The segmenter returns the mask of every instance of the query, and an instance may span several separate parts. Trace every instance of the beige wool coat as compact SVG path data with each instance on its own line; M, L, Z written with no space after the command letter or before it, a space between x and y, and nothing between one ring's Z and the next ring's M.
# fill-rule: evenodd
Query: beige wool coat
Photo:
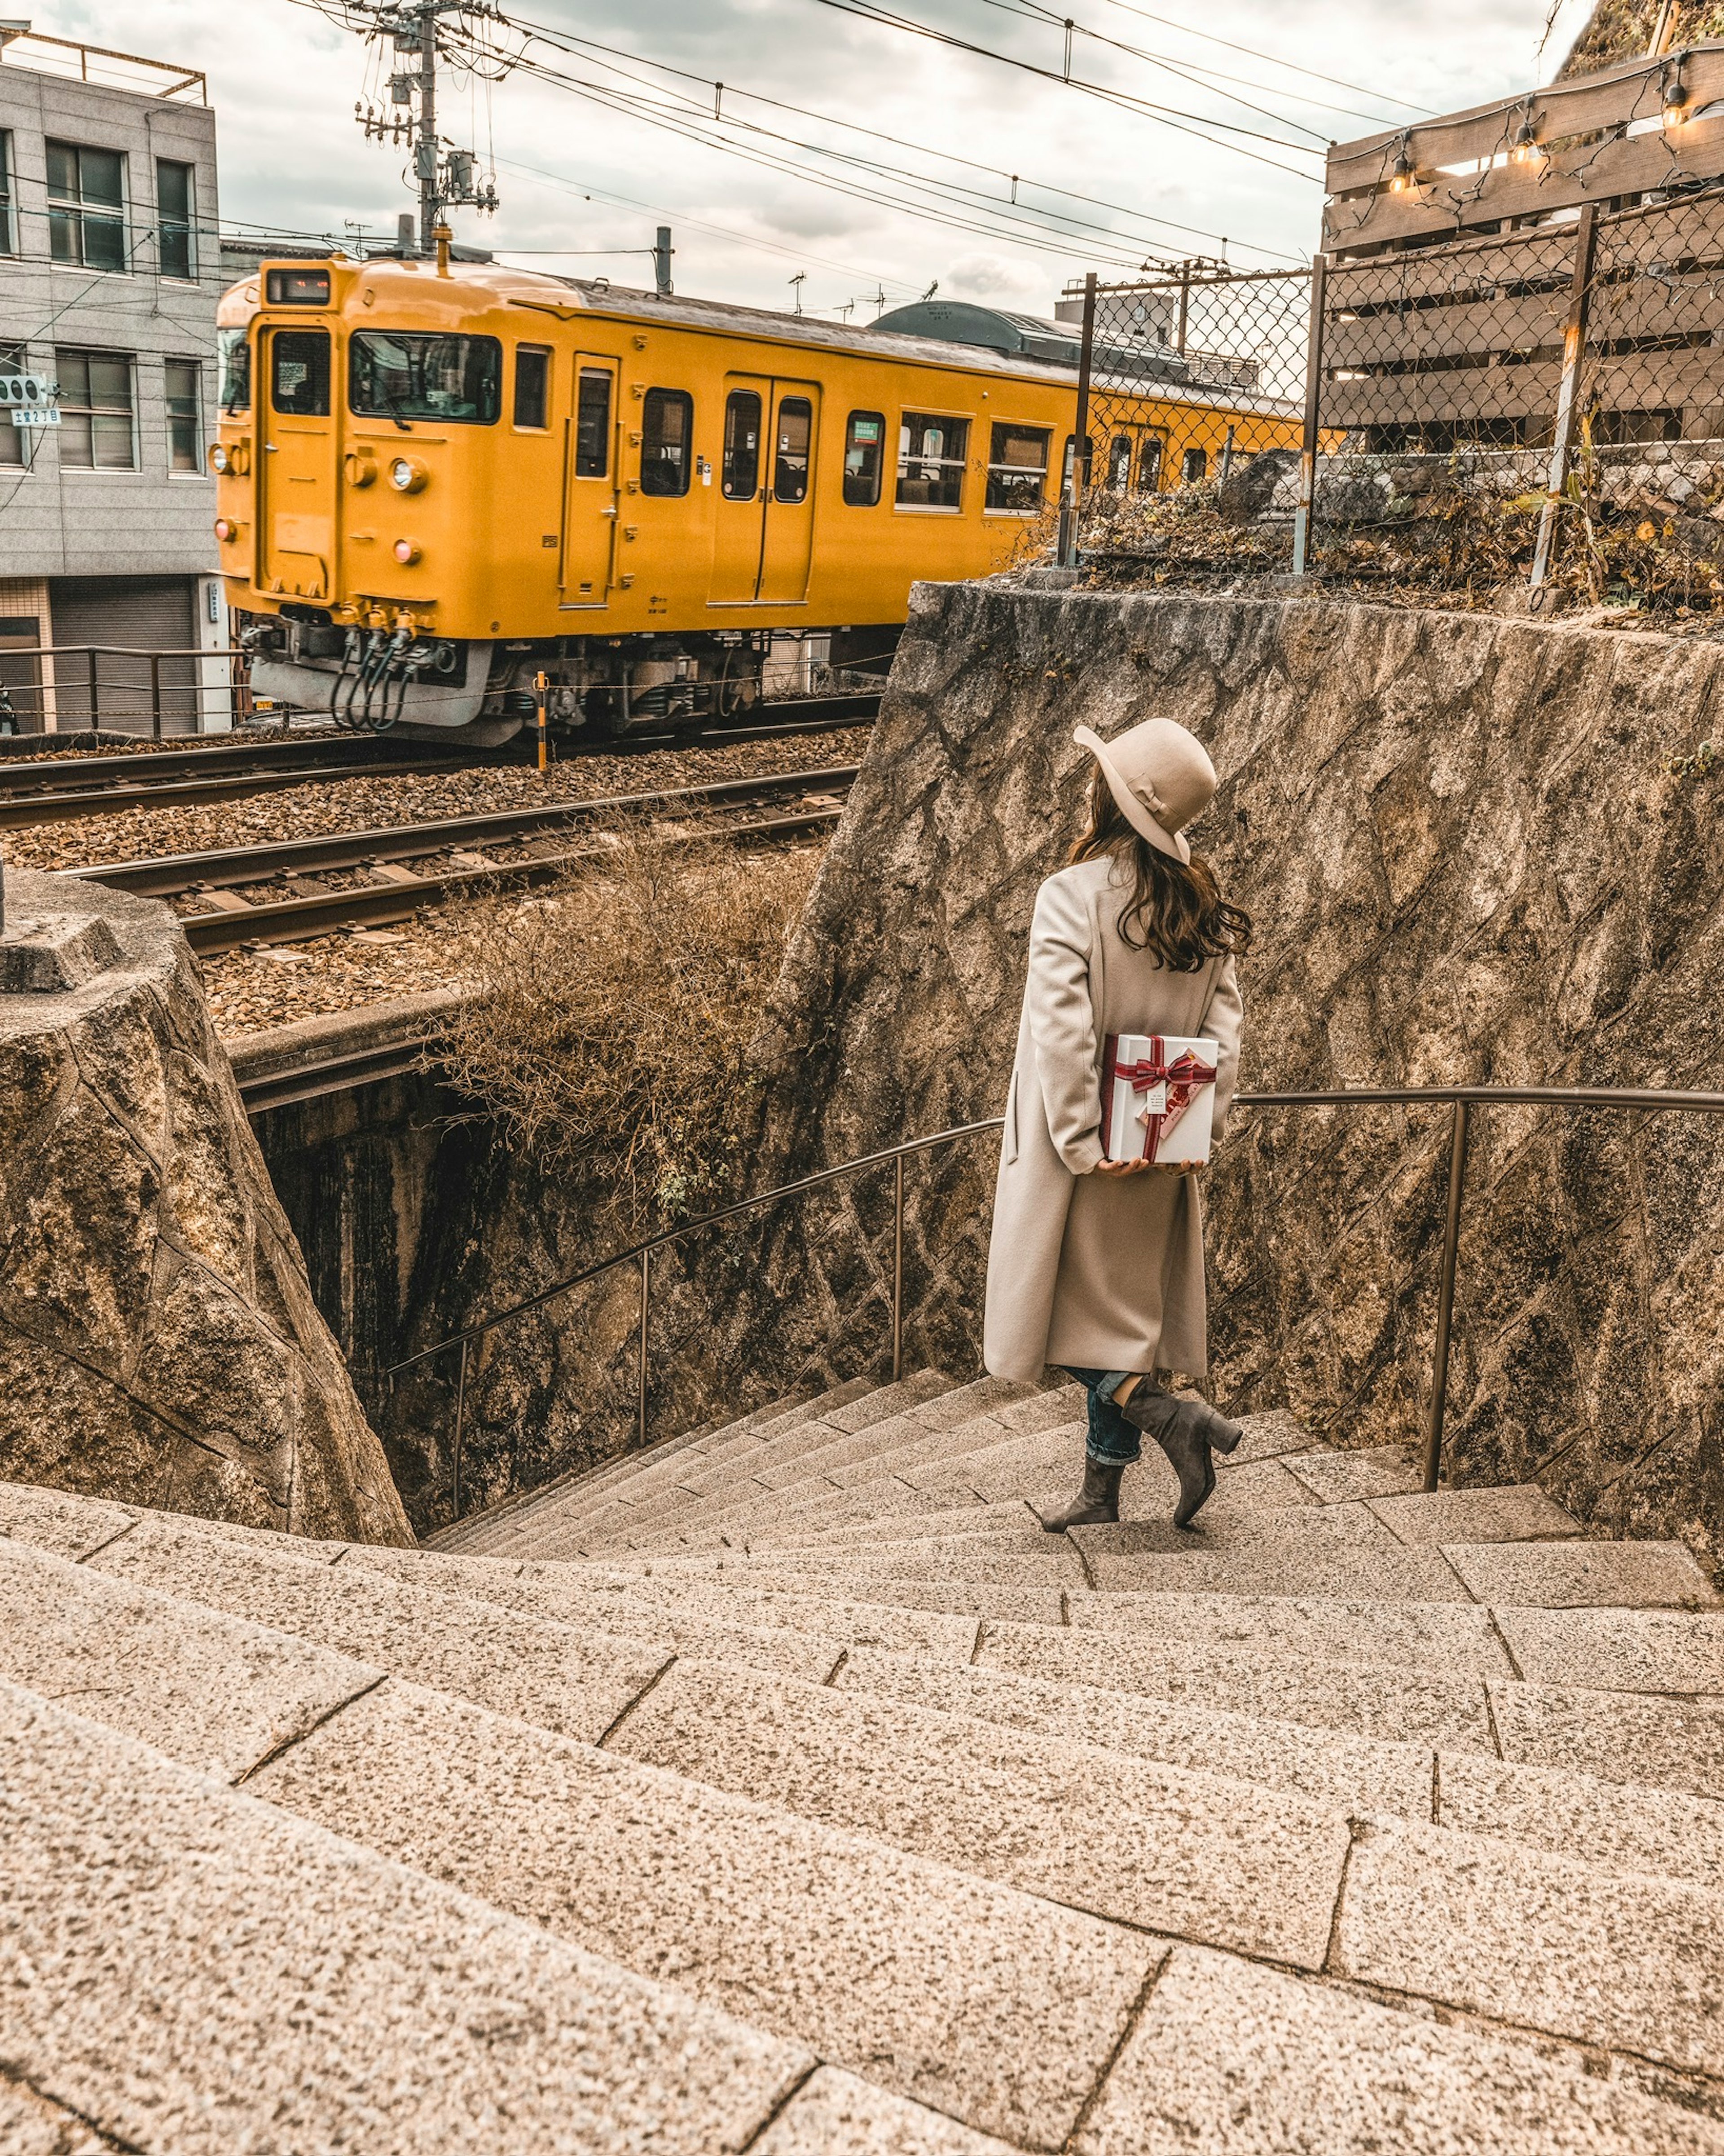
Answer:
M1219 1136L1235 1084L1243 1011L1232 957L1215 957L1197 973L1171 973L1120 936L1117 918L1131 892L1131 870L1106 858L1075 864L1042 884L1034 911L1027 986L1005 1116L989 1255L983 1359L990 1374L1033 1383L1046 1365L1149 1373L1159 1367L1200 1376L1207 1368L1205 1278L1199 1178L1153 1173L1116 1178L1089 1173L1101 1159L1101 1072L1106 1036L1125 1033L1208 1037L1219 1043L1213 1124Z

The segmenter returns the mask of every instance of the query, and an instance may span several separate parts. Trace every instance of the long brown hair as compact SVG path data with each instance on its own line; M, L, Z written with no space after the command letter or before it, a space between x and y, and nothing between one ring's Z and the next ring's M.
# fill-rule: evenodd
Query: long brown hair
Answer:
M1073 863L1106 856L1131 867L1134 880L1132 893L1118 917L1119 933L1127 943L1148 951L1169 971L1195 973L1218 954L1245 952L1253 937L1253 923L1246 911L1224 900L1208 860L1194 853L1188 865L1150 844L1126 820L1098 767L1093 775L1088 826L1070 857Z

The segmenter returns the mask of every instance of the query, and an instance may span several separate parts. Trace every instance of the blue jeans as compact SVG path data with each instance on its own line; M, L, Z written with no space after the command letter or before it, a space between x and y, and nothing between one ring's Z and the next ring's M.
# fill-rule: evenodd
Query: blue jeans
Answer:
M1086 1450L1090 1457L1111 1467L1132 1464L1141 1457L1141 1433L1113 1404L1113 1395L1134 1373L1068 1368L1066 1373L1085 1387L1088 1396L1088 1427ZM1153 1381L1137 1373L1147 1385Z

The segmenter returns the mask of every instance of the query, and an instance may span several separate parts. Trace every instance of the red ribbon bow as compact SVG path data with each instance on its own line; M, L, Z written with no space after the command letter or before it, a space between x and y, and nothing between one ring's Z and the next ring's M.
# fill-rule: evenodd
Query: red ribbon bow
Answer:
M1106 1076L1125 1079L1137 1093L1146 1093L1161 1083L1167 1086L1166 1106L1161 1113L1145 1116L1146 1142L1142 1158L1154 1162L1162 1137L1172 1129L1202 1086L1215 1083L1217 1070L1204 1065L1193 1051L1186 1050L1171 1062L1167 1060L1164 1037L1151 1035L1151 1057L1127 1065L1116 1060L1117 1036L1110 1036L1106 1045Z

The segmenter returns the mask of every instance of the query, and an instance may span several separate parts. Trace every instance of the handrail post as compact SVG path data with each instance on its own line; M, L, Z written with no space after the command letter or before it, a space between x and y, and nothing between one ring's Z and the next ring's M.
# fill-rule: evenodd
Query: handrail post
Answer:
M90 725L93 731L100 727L99 682L99 652L96 647L90 647L87 651L90 710Z
M902 1306L904 1199L904 1156L900 1152L895 1159L894 1245L892 1315L892 1379L895 1383L902 1376Z
M1423 1489L1434 1493L1439 1486L1458 1248L1463 1200L1470 1103L1464 1098L1455 1101L1451 1121L1449 1187L1439 1281L1430 1395L1424 1444Z
M461 1342L459 1363L452 1463L452 1509L454 1519L460 1519L462 1457L464 1406L469 1362L469 1341L464 1337Z
M637 1442L641 1448L645 1447L648 1424L647 1392L648 1385L648 1337L651 1266L651 1248L641 1251L637 1384Z
M151 723L153 740L159 745L162 737L162 716L161 664L161 654L152 652L150 655Z

